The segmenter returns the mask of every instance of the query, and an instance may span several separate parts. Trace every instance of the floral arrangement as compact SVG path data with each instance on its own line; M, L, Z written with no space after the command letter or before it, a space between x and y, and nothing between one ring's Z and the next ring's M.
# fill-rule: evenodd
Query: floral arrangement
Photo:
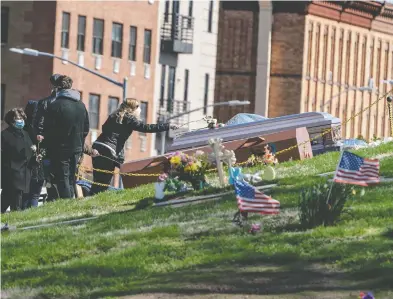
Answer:
M263 164L267 166L274 166L279 163L278 162L277 158L275 158L275 156L271 151L271 147L268 145L264 146L265 150L263 156L261 156L251 155L247 161L247 165L249 166L253 166L259 164Z
M361 292L359 296L359 299L375 299L372 293L370 292L367 293L367 294L363 292Z
M168 162L165 168L165 172L159 176L158 181L161 182L166 182L166 190L175 191L173 190L179 191L185 188L183 182L190 182L194 189L198 190L203 188L206 184L205 175L207 170L211 165L206 154L202 151L198 151L193 155L188 155L182 152L176 152L168 157Z

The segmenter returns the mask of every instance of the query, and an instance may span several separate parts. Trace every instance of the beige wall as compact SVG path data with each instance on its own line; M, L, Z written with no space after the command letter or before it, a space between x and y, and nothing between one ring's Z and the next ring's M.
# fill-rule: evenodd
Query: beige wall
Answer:
M380 81L393 78L393 31L391 35L367 30L362 28L333 21L310 15L306 15L303 61L301 104L301 112L314 111L324 111L341 118L343 122L371 104L387 91L390 86ZM361 136L368 138L389 136L390 132L385 98L343 127L342 133L345 138ZM345 92L348 87L357 88L368 85L371 77L374 81L374 92L349 90ZM329 80L333 78L333 83Z

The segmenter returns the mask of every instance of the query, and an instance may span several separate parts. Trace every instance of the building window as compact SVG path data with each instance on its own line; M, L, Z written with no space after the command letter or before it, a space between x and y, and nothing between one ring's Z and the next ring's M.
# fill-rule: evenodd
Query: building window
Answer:
M209 7L208 24L208 32L212 33L212 29L213 13L213 0L210 0Z
M112 51L111 55L112 57L121 58L122 56L122 47L123 29L123 25L118 23L113 23L112 30Z
M189 77L189 70L187 69L185 69L184 80L184 103L185 101L184 105L183 110L185 110L187 109L188 95Z
M115 112L118 108L119 104L119 99L115 97L109 97L108 102L108 115L110 115Z
M89 104L88 108L89 116L90 129L98 129L99 123L99 116L100 100L100 96L95 94L89 94Z
M144 33L144 63L149 64L150 64L151 60L151 49L152 31L150 30L145 30Z
M165 0L165 7L164 18L164 22L168 22L169 20L169 14L170 2L169 0Z
M84 16L78 16L78 26L77 45L77 50L80 51L84 52L85 50L85 42L86 24L86 17Z
M175 86L176 68L174 67L169 67L169 73L168 88L167 97L168 95L167 104L167 111L169 112L173 112L173 103L175 90Z
M187 27L190 28L192 27L192 23L193 9L193 0L189 0L188 14L189 18Z
M1 120L5 119L4 118L5 110L4 112L5 108L5 90L6 86L5 84L1 84L1 100L0 98L1 104Z
M9 16L9 8L7 7L2 6L1 9L1 44L4 44L8 42L8 34Z
M93 24L93 53L96 54L103 55L103 46L104 26L104 20L98 19L94 19Z
M147 123L148 109L148 103L146 102L140 102L141 113L140 116L141 121L144 121L142 122ZM140 132L140 135L145 136L146 134L147 133Z
M130 36L129 53L129 60L132 61L136 61L136 54L137 36L137 27L133 26L131 26L130 29Z
M166 65L162 65L161 68L161 78L160 95L160 107L163 107L164 105L165 88L166 78Z
M63 12L62 17L62 22L61 41L61 47L64 48L68 49L69 47L69 37L70 19L70 14L65 12Z
M208 98L209 82L209 75L207 72L205 75L205 80L204 97L204 114L208 113L207 112Z

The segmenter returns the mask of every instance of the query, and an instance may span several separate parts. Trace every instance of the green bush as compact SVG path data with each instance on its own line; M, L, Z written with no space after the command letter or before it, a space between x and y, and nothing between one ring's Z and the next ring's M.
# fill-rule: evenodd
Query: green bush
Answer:
M305 228L313 228L321 225L328 226L334 225L339 221L344 209L346 202L354 196L354 187L350 185L338 184L334 183L333 186L329 201L327 203L327 198L329 191L330 185L324 184L326 185L319 184L301 192L299 204L300 219L301 225Z

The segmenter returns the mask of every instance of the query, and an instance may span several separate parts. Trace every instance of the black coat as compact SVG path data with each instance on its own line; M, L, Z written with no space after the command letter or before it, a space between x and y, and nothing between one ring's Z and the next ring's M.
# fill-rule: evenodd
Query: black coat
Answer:
M56 98L56 93L55 93L50 96L42 99L38 101L37 111L35 117L33 126L35 127L37 135L43 135L44 127L44 117L49 106Z
M105 144L113 149L116 154L115 159L116 157L121 165L124 161L124 147L125 143L130 136L134 130L139 132L150 133L155 133L167 131L169 130L169 123L151 124L146 124L133 116L127 115L124 116L122 123L117 122L118 117L116 113L112 113L105 122L102 127L102 132L99 136L96 141Z
M29 192L31 173L31 164L33 153L31 146L33 145L27 132L23 130L17 129L12 126L10 126L1 132L1 184L2 189L6 189L11 188L21 190L25 193Z
M32 141L37 147L37 151L39 151L39 148L43 148L42 143L38 144L36 137L38 135L37 133L36 120L38 108L38 102L36 101L29 101L26 107L25 108L25 113L27 118L25 128L24 128L28 133ZM31 175L33 180L40 181L44 180L45 176L44 174L42 161L39 162L35 161L32 165L32 170Z
M75 90L60 90L57 95L56 100L48 105L44 118L44 135L45 145L48 150L49 156L61 154L67 155L78 152L82 153L84 147L85 139L89 132L89 121L87 109L84 104L80 99L80 93Z

